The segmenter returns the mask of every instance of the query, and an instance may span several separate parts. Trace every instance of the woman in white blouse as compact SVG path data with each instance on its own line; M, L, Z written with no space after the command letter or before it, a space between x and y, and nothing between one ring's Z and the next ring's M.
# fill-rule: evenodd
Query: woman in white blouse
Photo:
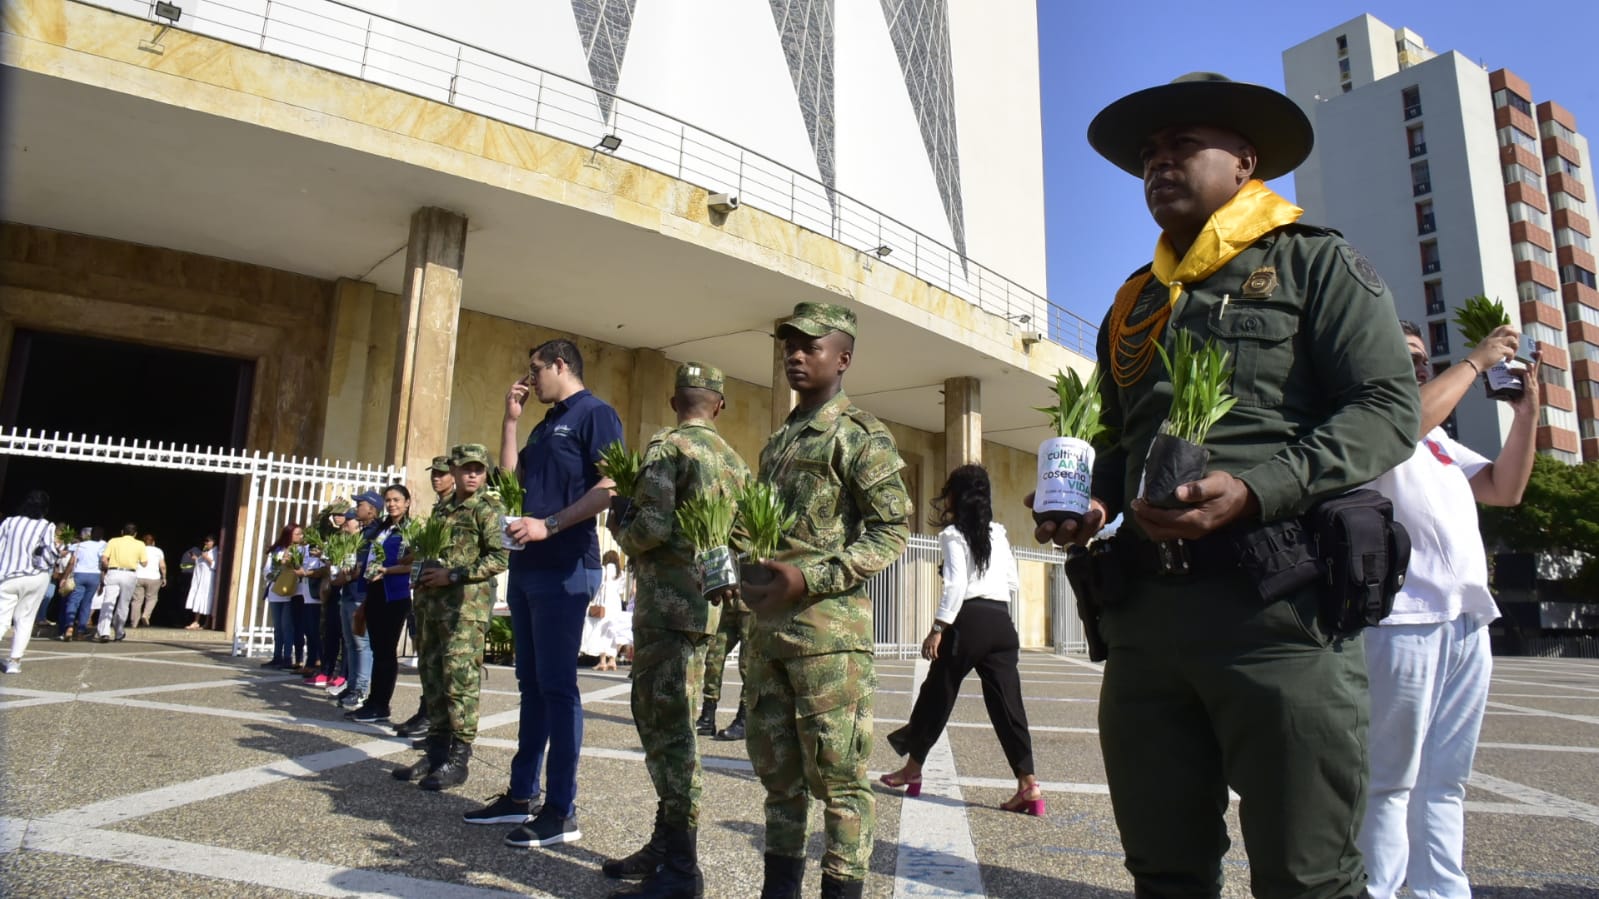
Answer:
M942 554L943 591L933 627L923 644L922 655L932 663L907 725L886 736L896 752L909 757L902 769L882 776L881 782L888 787L905 787L908 796L919 796L923 766L928 752L944 730L963 679L976 668L989 717L1018 782L1018 792L1000 808L1042 817L1046 806L1034 773L1031 744L1018 670L1019 639L1010 615L1019 592L1017 567L1003 526L992 521L991 490L988 473L979 465L963 465L952 472L936 502Z

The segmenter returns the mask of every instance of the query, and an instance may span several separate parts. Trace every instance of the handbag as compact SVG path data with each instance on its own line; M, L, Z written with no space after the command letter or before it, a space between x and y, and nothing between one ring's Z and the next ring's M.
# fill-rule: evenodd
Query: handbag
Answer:
M599 619L603 619L606 614L605 606L601 604L594 604L589 606L588 611L588 617Z
M294 569L285 567L276 576L271 585L271 590L274 595L287 597L295 594L297 585L298 577Z
M58 588L59 592L69 594L76 589L77 584L74 576L69 574L62 578Z

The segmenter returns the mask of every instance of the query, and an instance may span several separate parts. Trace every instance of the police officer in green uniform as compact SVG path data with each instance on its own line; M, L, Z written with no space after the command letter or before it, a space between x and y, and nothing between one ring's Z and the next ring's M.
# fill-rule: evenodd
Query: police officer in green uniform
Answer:
M671 403L678 425L655 436L646 450L634 504L616 535L620 546L632 558L637 580L637 602L633 611L632 710L658 800L654 831L648 844L630 857L604 862L603 872L612 878L643 879L642 885L612 895L661 898L702 896L703 884L697 861L697 830L702 780L693 709L705 663L705 652L719 621L716 604L737 594L732 586L707 601L696 565L696 549L677 525L676 514L681 505L699 496L735 496L749 478L747 465L716 430L714 422L725 406L723 373L711 366L689 361L678 369Z
M778 559L762 562L773 578L768 584L741 583L741 593L755 617L749 643L747 748L753 765L767 792L764 899L797 897L804 872L807 822L811 796L824 802L826 847L822 863L822 897L860 897L873 842L874 801L866 770L872 743L872 696L875 689L873 615L864 582L894 562L907 544L910 503L900 473L905 466L885 425L850 402L841 385L854 353L856 318L850 309L836 304L800 303L778 330L789 385L798 395L798 404L781 429L770 438L760 457L759 480L772 485L797 520L782 542Z
M721 621L706 651L702 711L696 726L697 733L722 741L739 741L744 740L747 711L743 686L747 681L748 639L752 618L742 599L736 597L723 602L721 610ZM719 732L716 727L716 711L719 703L728 653L740 646L738 665L740 676L740 690L738 707L734 719Z
M429 466L430 482L435 494L435 506L441 505L450 499L454 492L455 486L449 454L433 457ZM410 718L395 727L395 733L402 737L426 735L430 727L430 720L427 709L428 697L425 691L419 696L419 704L417 712ZM414 601L408 622L413 635L420 633L416 623L416 603Z
M1212 897L1220 894L1229 788L1237 792L1254 896L1305 899L1359 896L1366 876L1354 841L1364 805L1368 698L1361 642L1324 633L1314 584L1267 602L1234 548L1249 535L1305 512L1316 501L1358 487L1408 457L1418 424L1419 398L1396 327L1392 296L1366 259L1331 231L1298 222L1300 211L1261 183L1292 171L1311 151L1312 125L1292 101L1266 88L1198 72L1113 102L1089 125L1089 143L1116 166L1143 179L1146 204L1162 230L1153 260L1122 286L1097 338L1105 420L1116 435L1093 465L1093 508L1080 524L1039 525L1039 541L1084 542L1117 514L1127 519L1112 543L1124 581L1100 613L1099 625L1109 648L1100 701L1100 733L1113 807L1138 897ZM1138 497L1145 452L1171 405L1172 387L1154 346L1172 347L1180 331L1217 343L1230 354L1237 405L1210 431L1208 473L1178 488L1179 509L1156 508ZM1184 540L1178 554L1162 554L1157 541ZM1173 561L1184 547L1192 565L1186 573Z
M422 571L417 583L418 667L430 719L425 757L413 766L396 770L395 777L408 780L420 777L422 789L437 790L465 783L477 726L485 643L495 597L492 578L507 568L509 554L502 540L503 508L493 494L484 490L489 461L488 449L480 443L452 446L449 457L456 490L448 500L435 505L431 516L449 521L452 539L439 567Z

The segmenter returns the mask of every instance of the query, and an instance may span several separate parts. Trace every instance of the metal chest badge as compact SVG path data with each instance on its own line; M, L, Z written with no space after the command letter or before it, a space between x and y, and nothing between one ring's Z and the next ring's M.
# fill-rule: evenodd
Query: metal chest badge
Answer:
M1242 299L1265 299L1271 297L1280 282L1275 267L1267 266L1253 271L1244 282L1241 295Z

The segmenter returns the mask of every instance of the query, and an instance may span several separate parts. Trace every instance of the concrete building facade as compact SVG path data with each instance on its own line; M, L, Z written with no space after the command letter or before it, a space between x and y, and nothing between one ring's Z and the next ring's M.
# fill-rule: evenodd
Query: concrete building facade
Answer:
M1317 131L1317 150L1295 176L1296 195L1309 220L1339 229L1369 256L1395 292L1399 315L1423 327L1437 371L1461 359L1467 351L1452 319L1462 301L1479 293L1499 300L1543 348L1544 405L1538 433L1539 451L1571 463L1599 457L1599 406L1578 400L1599 395L1590 358L1599 348L1599 294L1595 294L1587 199L1593 189L1586 144L1569 113L1551 101L1535 105L1531 86L1506 69L1490 72L1458 52L1433 53L1417 33L1362 15L1283 52L1286 91L1311 117ZM1474 391L1458 408L1453 425L1462 440L1491 456L1500 448L1511 417L1508 408Z

